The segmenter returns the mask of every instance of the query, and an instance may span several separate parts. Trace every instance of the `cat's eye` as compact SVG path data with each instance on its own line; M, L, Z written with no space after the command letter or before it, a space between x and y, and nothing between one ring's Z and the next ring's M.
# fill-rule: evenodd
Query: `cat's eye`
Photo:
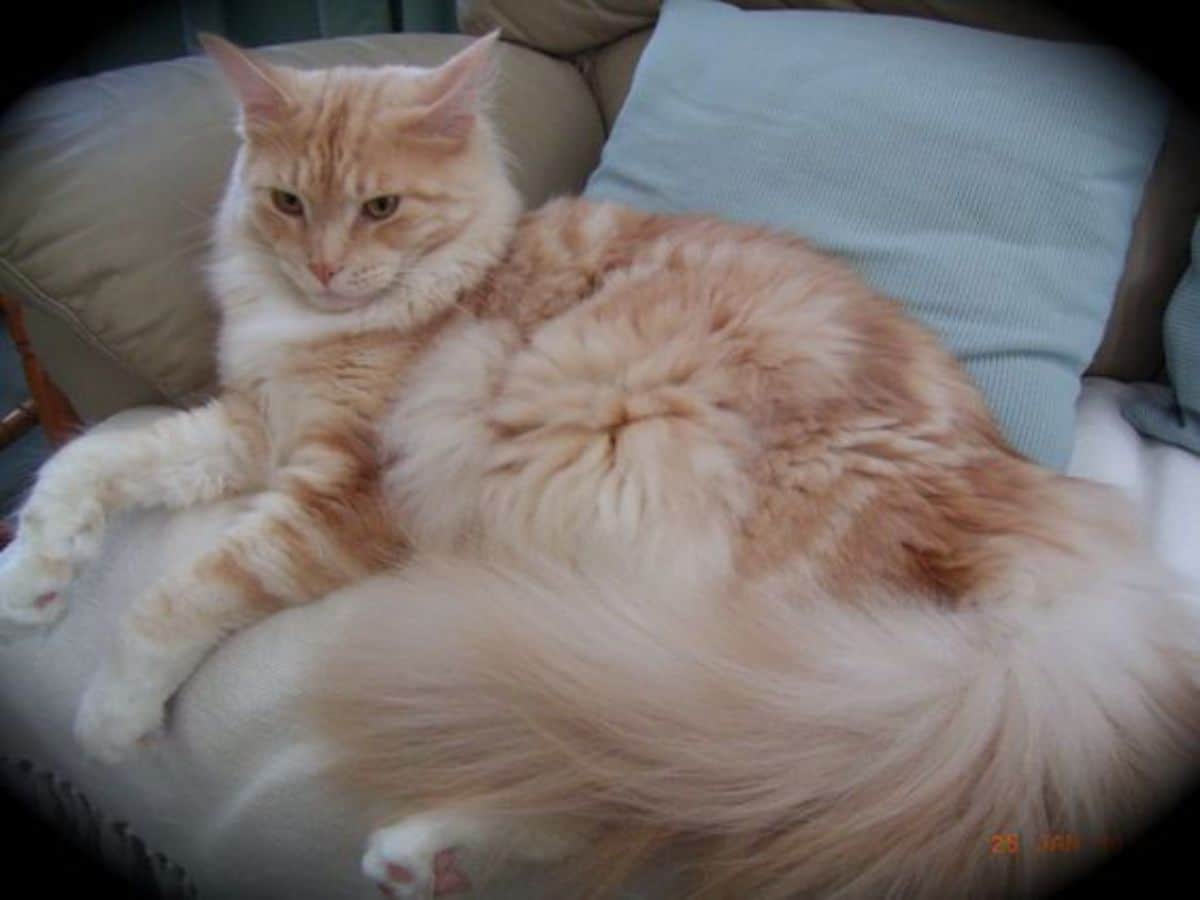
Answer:
M383 195L372 199L363 204L362 210L364 215L375 220L384 220L391 216L398 207L400 200L399 195Z
M272 189L271 194L272 202L276 209L282 213L289 216L302 216L304 212L304 208L303 201L296 195L289 192L277 189Z

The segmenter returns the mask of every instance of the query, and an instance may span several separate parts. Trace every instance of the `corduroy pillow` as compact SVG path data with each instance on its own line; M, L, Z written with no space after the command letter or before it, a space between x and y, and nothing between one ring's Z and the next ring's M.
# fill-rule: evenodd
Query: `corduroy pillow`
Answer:
M667 0L586 195L651 210L707 213L793 231L850 261L876 288L902 301L964 361L1017 450L1059 470L1068 462L1079 379L1101 340L1147 178L1164 136L1168 99L1155 81L1111 48L1024 38L906 17L815 11L744 11L709 0Z

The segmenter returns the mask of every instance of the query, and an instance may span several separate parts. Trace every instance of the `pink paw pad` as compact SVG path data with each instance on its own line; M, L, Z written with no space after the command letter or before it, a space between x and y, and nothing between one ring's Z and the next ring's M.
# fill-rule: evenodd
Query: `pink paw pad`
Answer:
M396 864L388 864L387 869L387 875L390 881L395 883L404 884L410 883L415 880L414 874L406 867Z
M469 879L458 868L454 850L446 849L437 853L434 860L434 896L438 897L468 891L471 887Z
M43 608L55 602L58 598L58 592L48 592L37 597L35 604L37 608Z

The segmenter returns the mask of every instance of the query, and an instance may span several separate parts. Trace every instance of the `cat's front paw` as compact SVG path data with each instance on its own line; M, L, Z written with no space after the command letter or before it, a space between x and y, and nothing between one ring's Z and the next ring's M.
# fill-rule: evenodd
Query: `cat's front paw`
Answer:
M69 580L68 573L63 566L41 556L18 538L0 553L0 638L11 639L52 624L59 620L67 610L61 592Z
M445 831L437 817L415 816L396 825L378 830L371 835L362 863L364 874L377 884L383 894L405 900L425 900L469 893L473 887L460 852L463 848L446 845L453 837Z
M164 717L164 706L162 701L137 684L102 670L85 691L76 718L74 730L75 736L87 754L100 761L110 764L118 763L126 758L142 743L148 740L161 728Z

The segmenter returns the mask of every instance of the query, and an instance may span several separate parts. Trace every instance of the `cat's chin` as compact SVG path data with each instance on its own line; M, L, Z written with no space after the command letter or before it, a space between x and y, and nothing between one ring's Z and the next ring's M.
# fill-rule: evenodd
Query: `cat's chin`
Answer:
M317 293L309 293L304 296L308 304L320 312L335 313L354 311L371 304L378 298L379 294L375 293L357 297L343 294L333 291L324 291Z

